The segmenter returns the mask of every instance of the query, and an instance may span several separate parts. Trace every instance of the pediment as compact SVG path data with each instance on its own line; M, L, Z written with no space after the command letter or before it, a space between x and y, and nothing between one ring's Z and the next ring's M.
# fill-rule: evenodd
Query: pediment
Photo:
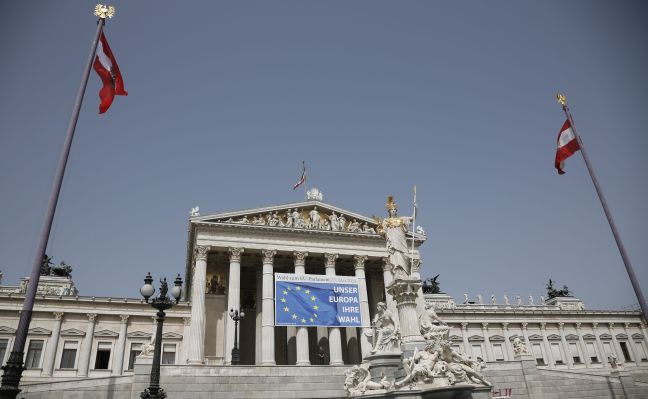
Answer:
M578 336L574 334L567 334L566 336L566 340L578 340Z
M82 337L86 335L87 334L83 331L76 329L72 328L70 329L62 330L60 334L62 336L75 336Z
M543 337L541 335L535 334L533 334L529 336L529 340L543 340Z
M116 332L109 330L101 330L96 332L95 331L94 337L113 338L115 338L119 336L120 335Z
M153 335L150 333L148 333L140 331L134 331L127 334L128 339L129 338L149 338Z
M16 329L6 326L0 326L0 334L14 334L16 333Z
M616 338L619 339L626 339L629 337L624 333L620 333L616 335Z
M596 339L595 335L587 333L589 334L583 334L583 339L593 340Z
M452 335L450 336L449 336L448 340L453 341L459 341L459 342L463 341L463 338L457 335Z
M474 335L470 337L469 336L468 341L484 341L484 338L482 336Z
M213 224L252 228L286 230L300 230L339 233L350 233L371 236L378 236L378 220L319 201L308 201L216 214L191 217L191 223L198 224ZM424 233L416 234L416 238L420 240L426 239ZM289 220L288 211L292 214ZM296 211L297 219L293 216Z
M503 336L497 335L493 335L489 337L489 341L503 341L505 340Z
M167 332L162 334L162 338L165 339L182 339L182 334L171 332Z
M28 332L31 335L51 335L51 331L44 328L38 327L34 327L36 328L29 329Z
M599 338L602 339L612 339L612 336L611 335L607 333L602 333L604 334L600 334Z
M639 340L644 339L644 338L643 334L637 333L631 335L632 339L637 339Z
M550 340L561 340L561 337L559 335L555 334L551 334L547 336L547 339Z

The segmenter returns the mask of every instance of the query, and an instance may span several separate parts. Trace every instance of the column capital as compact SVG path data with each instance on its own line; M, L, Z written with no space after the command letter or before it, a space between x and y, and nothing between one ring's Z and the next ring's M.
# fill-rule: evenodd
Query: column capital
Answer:
M564 326L564 322L560 321L562 322L559 322L557 323L560 330L563 330Z
M365 262L367 261L368 257L369 256L363 255L356 255L353 257L354 261L354 268L357 269L364 269Z
M522 321L521 326L524 330L526 330L528 326L528 322L523 322Z
M262 249L263 260L263 264L271 264L273 263L273 259L277 252L276 250L270 249Z
M503 322L502 325L503 329L507 330L509 325L509 323L507 322Z
M625 328L630 328L631 323L629 322L625 322L624 324Z
M229 247L228 250L230 254L230 262L240 262L241 260L241 256L244 251L244 248L241 248Z
M482 323L482 328L485 329L489 328L488 327L488 324L490 323L486 322L482 322L481 325Z
M593 328L597 328L599 323L597 322L592 322L592 326Z
M62 320L63 316L64 316L64 312L53 312L53 313L55 320Z
M198 261L206 261L207 259L209 249L210 251L210 246L206 246L196 245L195 248L195 260Z
M191 317L183 317L183 324L186 326L190 326L191 324Z
M544 331L546 330L546 324L548 323L544 322L541 322L540 325L541 330Z
M121 324L125 324L127 323L130 316L131 315L125 314L120 314Z
M336 261L339 256L338 254L334 253L326 253L324 254L325 260L325 267L335 267L335 265Z
M295 251L294 253L293 251L294 260L296 265L303 265L305 264L305 260L308 255L308 252L304 251Z
M462 330L467 330L468 323L466 322L462 322L461 324Z
M575 325L577 330L580 330L581 328L581 324L583 323L579 322L576 322Z
M96 318L97 318L97 314L95 313L89 313L87 314L88 320L88 322L90 322L94 323Z
M615 323L613 322L609 322L611 323L608 323L610 329L613 328L614 328Z

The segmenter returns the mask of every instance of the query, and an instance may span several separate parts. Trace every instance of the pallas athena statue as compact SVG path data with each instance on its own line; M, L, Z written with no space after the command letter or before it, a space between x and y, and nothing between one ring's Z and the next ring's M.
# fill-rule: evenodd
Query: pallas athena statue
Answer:
M397 206L392 196L389 196L386 206L389 217L383 220L380 225L383 234L386 240L386 245L388 253L388 257L394 278L398 278L405 279L410 277L411 260L406 238L406 234L413 217L398 217Z

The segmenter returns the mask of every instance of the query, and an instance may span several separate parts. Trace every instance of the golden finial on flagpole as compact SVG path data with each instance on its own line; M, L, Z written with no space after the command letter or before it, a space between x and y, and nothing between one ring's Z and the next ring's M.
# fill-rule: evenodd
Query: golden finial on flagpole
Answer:
M111 5L110 6L102 4L97 4L95 7L94 11L94 15L101 19L111 18L114 16L115 12L115 7Z
M557 93L556 96L557 101L560 105L564 107L567 106L567 101L566 96L560 93Z

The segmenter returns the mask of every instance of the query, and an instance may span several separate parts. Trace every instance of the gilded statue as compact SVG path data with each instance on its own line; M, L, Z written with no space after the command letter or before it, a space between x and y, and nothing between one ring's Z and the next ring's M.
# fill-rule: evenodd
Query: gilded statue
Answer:
M386 245L388 253L388 257L394 277L404 279L410 277L411 269L410 255L407 243L406 233L413 218L408 216L402 217L398 217L397 206L392 196L389 196L386 206L389 217L382 220L380 225L382 232L386 240Z

